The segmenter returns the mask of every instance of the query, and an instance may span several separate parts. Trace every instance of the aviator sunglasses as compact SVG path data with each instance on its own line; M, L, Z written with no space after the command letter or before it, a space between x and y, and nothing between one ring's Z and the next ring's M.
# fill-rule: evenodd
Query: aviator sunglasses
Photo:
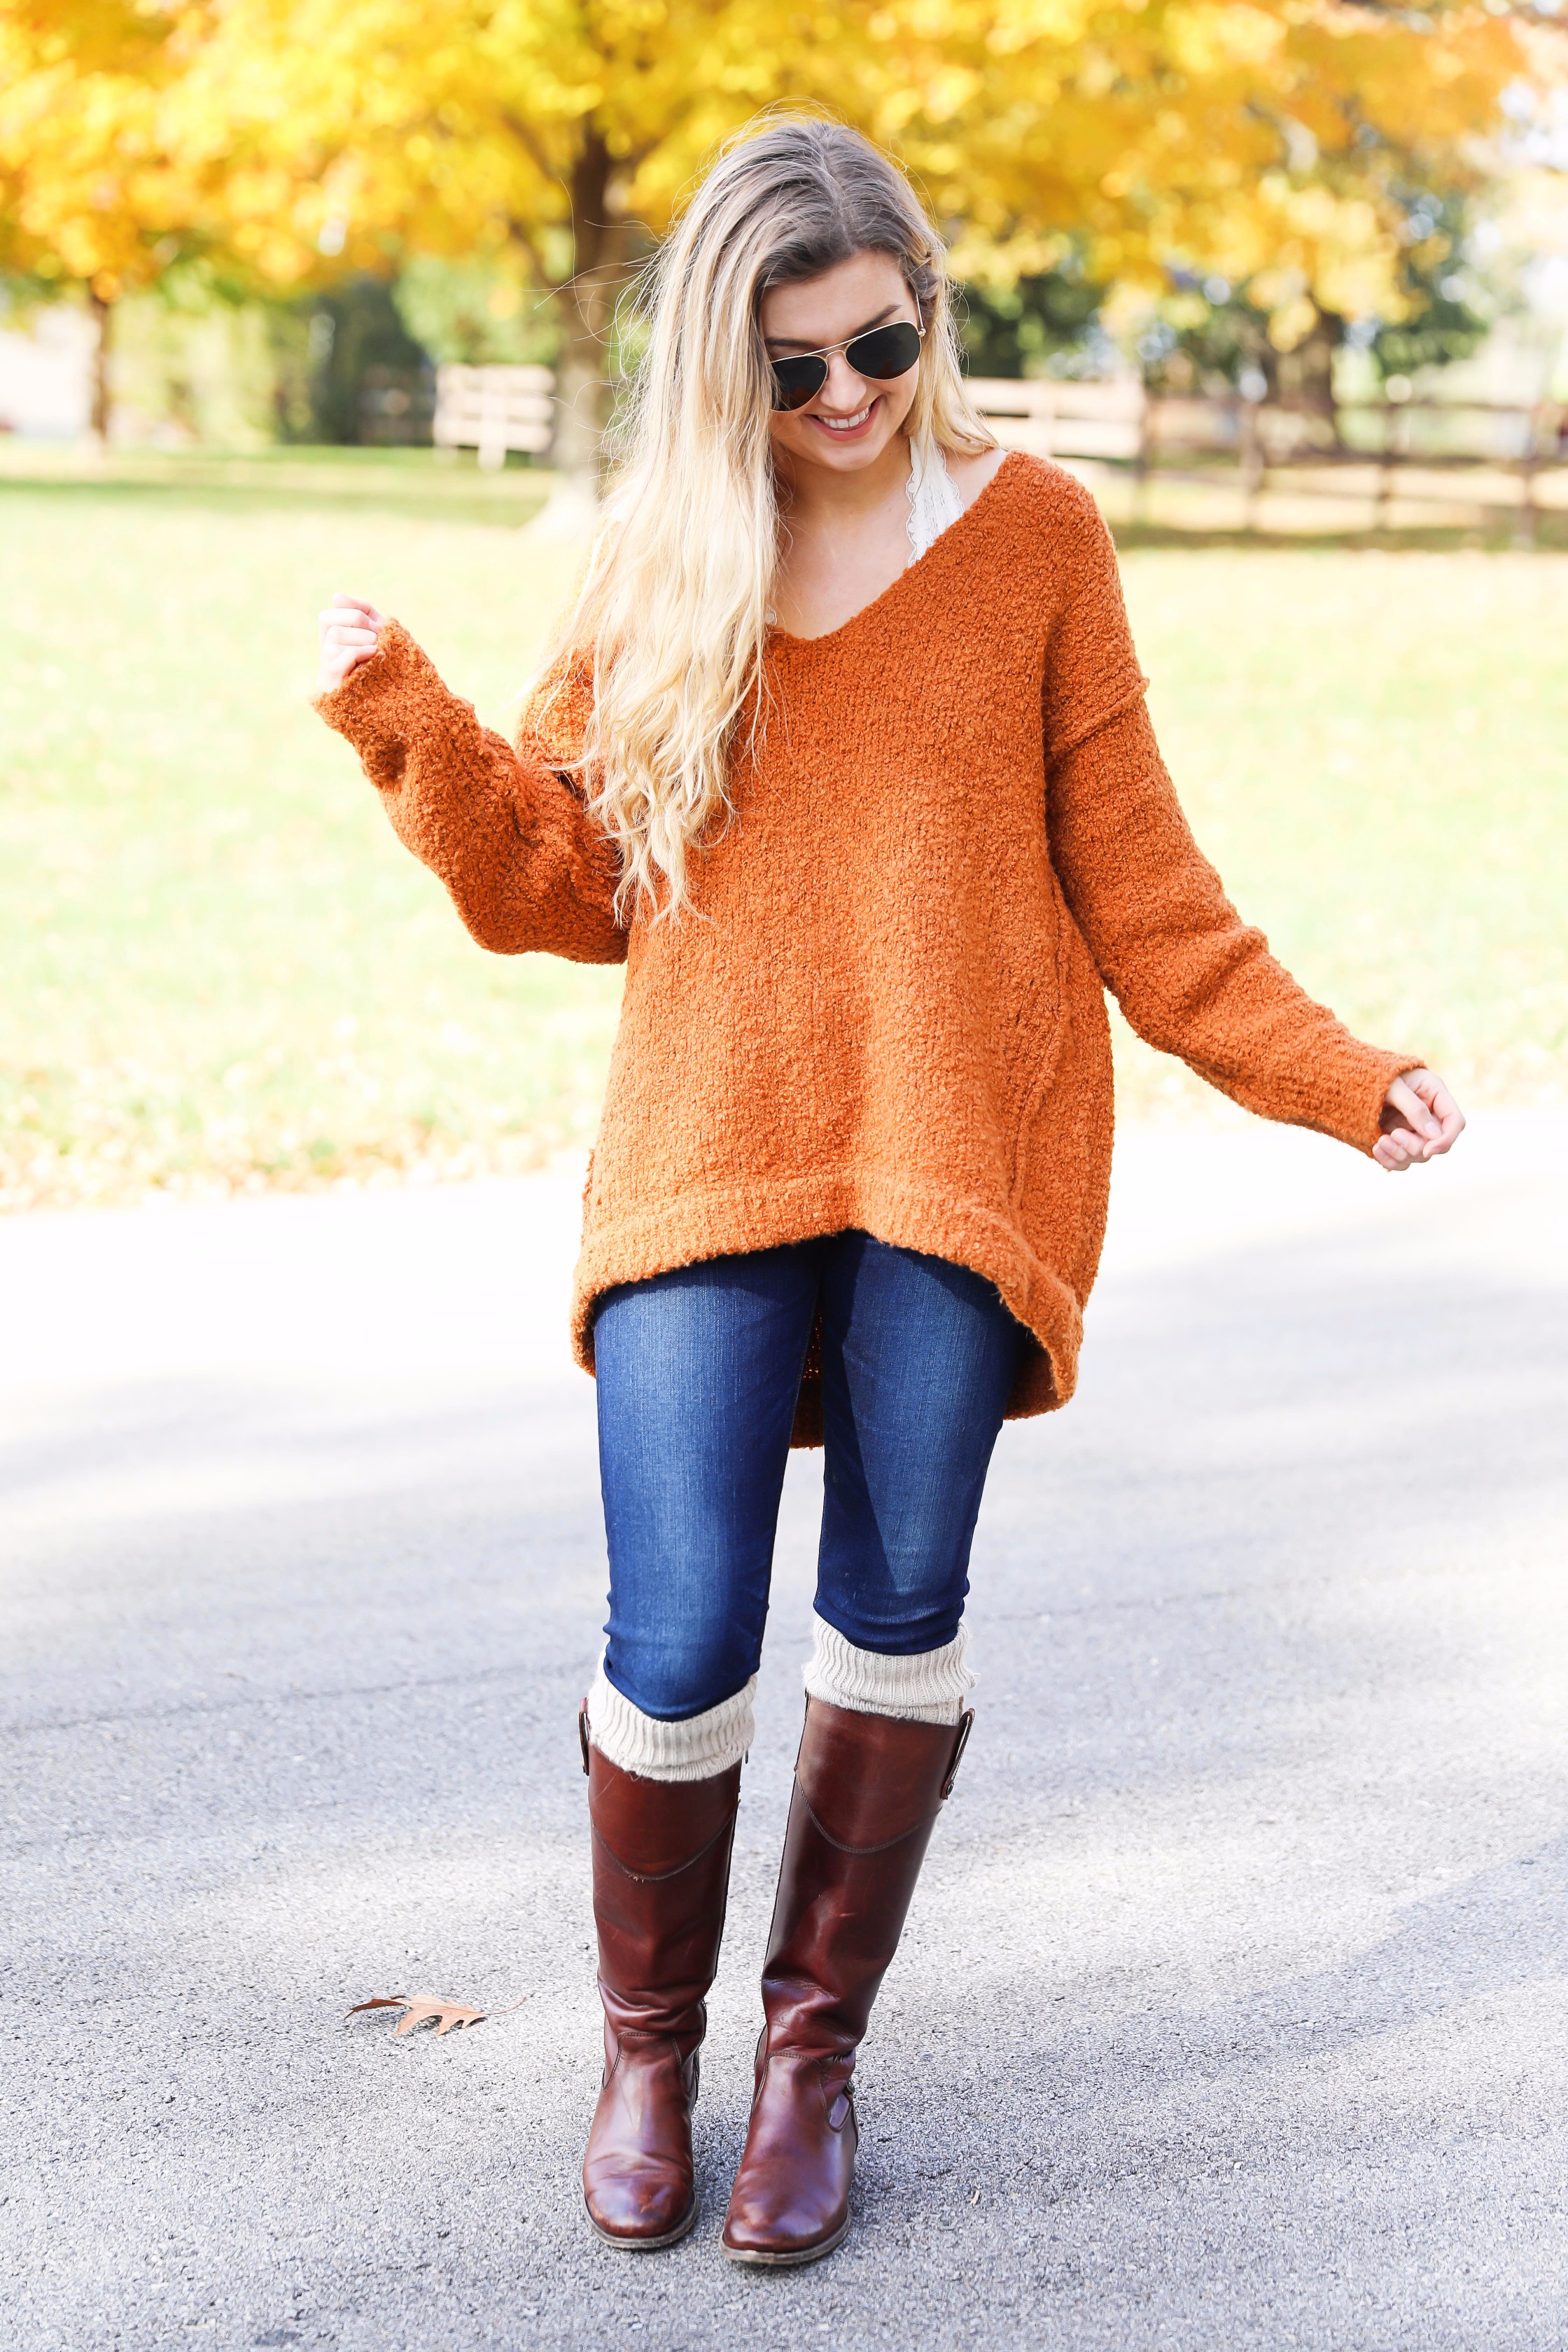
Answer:
M814 352L771 361L774 411L795 411L805 406L820 392L827 378L829 359L835 352L842 351L851 370L865 379L882 383L895 379L913 369L919 358L925 327L902 320L868 331L846 341Z

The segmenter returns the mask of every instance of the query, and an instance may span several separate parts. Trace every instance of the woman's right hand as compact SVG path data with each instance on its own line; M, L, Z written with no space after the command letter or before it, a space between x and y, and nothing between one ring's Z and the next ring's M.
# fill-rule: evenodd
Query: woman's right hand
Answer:
M319 614L321 660L316 689L318 696L337 690L358 666L370 659L378 648L380 630L386 625L384 615L363 600L335 593L331 608Z

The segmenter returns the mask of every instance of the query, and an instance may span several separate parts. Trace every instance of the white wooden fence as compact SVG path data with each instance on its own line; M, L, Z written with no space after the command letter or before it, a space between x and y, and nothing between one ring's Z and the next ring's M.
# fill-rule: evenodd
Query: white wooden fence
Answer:
M968 391L1005 446L1080 464L1086 478L1104 482L1114 468L1131 480L1137 499L1156 476L1216 487L1224 475L1246 494L1249 528L1258 522L1257 500L1266 485L1318 494L1372 497L1373 528L1389 520L1393 501L1471 500L1482 508L1513 507L1527 536L1533 530L1536 506L1568 506L1568 469L1563 468L1565 412L1548 404L1535 410L1468 402L1357 403L1342 408L1339 440L1328 420L1230 397L1151 396L1136 375L1100 381L969 378ZM434 437L438 446L477 447L482 467L500 467L510 449L542 454L550 447L555 408L552 371L542 366L447 366L438 370Z
M968 379L966 389L1004 445L1039 456L1135 460L1142 455L1147 402L1142 381L1131 377L1102 382L1079 382L1048 379Z
M1511 516L1517 541L1531 543L1541 510L1568 510L1568 407L1560 403L1516 404L1462 399L1369 400L1340 404L1338 420L1229 397L1150 395L1136 376L1100 382L971 379L968 389L1005 446L1071 462L1087 460L1097 487L1109 479L1108 460L1131 478L1136 520L1150 484L1158 478L1211 493L1229 480L1244 496L1243 527L1260 528L1264 490L1367 503L1370 528L1419 527L1426 517L1445 524Z
M553 371L543 365L444 365L438 369L433 436L437 447L477 447L480 467L489 471L503 467L508 451L541 454L549 447L554 425Z

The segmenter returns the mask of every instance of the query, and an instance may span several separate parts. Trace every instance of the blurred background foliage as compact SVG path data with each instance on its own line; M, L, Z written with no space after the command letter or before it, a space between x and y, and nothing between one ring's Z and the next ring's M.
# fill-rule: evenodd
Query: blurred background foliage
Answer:
M107 430L111 399L174 436L417 439L430 406L422 375L438 361L552 360L563 378L557 467L592 473L608 388L617 300L714 144L771 102L826 107L900 153L952 241L977 373L1099 372L1119 358L1168 388L1259 382L1268 397L1332 414L1336 367L1346 351L1380 378L1465 357L1513 294L1509 253L1477 237L1521 174L1557 173L1568 154L1559 0L1425 0L1406 9L1342 0L858 0L814 19L776 0L0 0L0 271L16 304L53 293L91 307L105 355L95 423Z

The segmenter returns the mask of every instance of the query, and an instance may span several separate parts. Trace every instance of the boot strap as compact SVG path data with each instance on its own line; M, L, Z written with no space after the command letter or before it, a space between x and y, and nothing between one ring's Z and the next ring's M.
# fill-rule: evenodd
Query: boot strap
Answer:
M935 1811L921 1817L891 1838L872 1845L851 1845L837 1838L821 1820L797 1779L795 1788L804 1811L823 1841L837 1852L850 1857L869 1859L887 1853L922 1832L929 1833L937 1817Z
M945 1801L950 1795L971 1734L974 1717L973 1709L965 1709L960 1718L955 1743L950 1765L940 1791L941 1801Z
M735 1826L733 1815L721 1822L710 1837L695 1852L659 1873L637 1871L622 1860L610 1844L590 1813L590 1834L595 1844L626 1879L642 1885L661 1885L678 1877L704 1859L721 1840L731 1835Z

